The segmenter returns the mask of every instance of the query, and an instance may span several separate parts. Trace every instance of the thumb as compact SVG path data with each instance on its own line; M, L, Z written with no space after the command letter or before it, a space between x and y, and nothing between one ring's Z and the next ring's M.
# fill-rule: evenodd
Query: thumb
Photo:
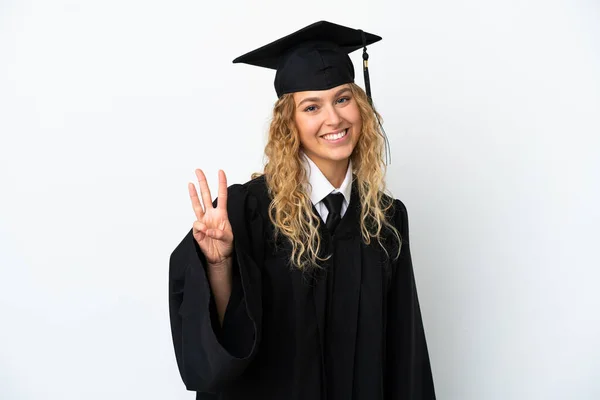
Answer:
M195 235L199 234L200 238L200 240L203 240L206 235L207 228L206 225L199 221L195 221L193 224L193 234Z
M231 243L233 240L233 236L231 230L226 228L227 229L207 229L206 231L206 235L214 239L222 241L226 243Z

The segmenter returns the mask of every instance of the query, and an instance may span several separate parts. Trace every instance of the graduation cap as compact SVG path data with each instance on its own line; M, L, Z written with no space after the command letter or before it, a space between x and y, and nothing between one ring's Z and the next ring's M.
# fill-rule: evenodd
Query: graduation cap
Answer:
M363 47L363 66L365 89L370 102L372 102L369 76L368 71L368 55L366 46L381 41L381 37L364 31L339 25L326 21L319 21L275 41L234 59L232 63L243 63L276 70L274 85L278 98L287 93L314 90L326 90L344 84L354 82L355 73L353 65L348 54ZM388 152L388 141L384 131L384 136L386 147L386 159Z
M368 77L368 55L366 51L366 46L381 40L379 36L325 21L319 21L262 47L236 58L233 63L244 63L276 70L275 87L278 97L288 93L311 90L326 90L347 83L354 82L354 68L348 54L363 47L363 53L366 91L370 99L370 83Z

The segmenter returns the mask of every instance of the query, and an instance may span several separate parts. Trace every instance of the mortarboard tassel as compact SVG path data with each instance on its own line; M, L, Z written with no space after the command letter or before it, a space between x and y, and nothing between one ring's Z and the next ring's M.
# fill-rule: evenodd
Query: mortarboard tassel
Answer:
M371 106L373 106L368 68L368 62L369 56L367 52L366 43L366 37L364 31L360 30L362 36L363 52L363 66L365 89ZM385 161L386 165L391 165L391 154L388 137L379 118L376 113L375 114L384 137L385 153Z
M368 70L368 60L369 56L367 52L366 43L364 32L361 31L363 39L363 65L364 79L366 91L369 101L372 106L372 100L370 84L370 80Z

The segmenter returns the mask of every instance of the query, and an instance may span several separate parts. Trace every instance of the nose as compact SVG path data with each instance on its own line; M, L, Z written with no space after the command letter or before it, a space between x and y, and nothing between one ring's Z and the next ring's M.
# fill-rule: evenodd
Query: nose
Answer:
M337 126L341 123L342 119L336 107L330 106L331 107L327 107L327 111L326 119L325 121L326 125L334 127Z

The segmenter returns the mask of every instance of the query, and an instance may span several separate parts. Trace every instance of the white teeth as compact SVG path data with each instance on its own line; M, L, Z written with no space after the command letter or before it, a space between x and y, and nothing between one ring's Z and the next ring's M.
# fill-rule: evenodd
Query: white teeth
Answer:
M335 134L331 134L325 135L322 137L326 140L330 140L331 141L339 139L345 136L347 132L347 129Z

